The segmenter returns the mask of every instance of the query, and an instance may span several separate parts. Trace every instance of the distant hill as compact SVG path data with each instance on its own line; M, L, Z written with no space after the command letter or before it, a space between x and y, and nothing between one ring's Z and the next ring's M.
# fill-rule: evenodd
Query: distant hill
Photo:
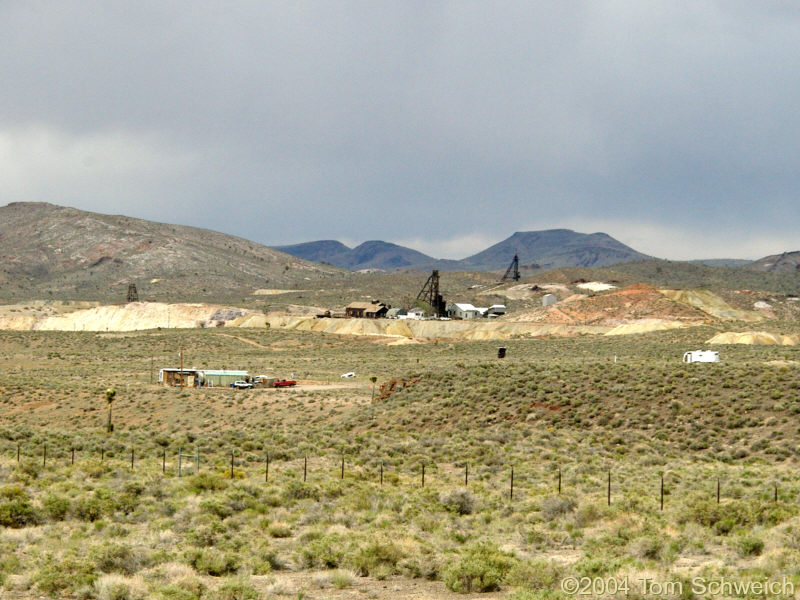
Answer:
M537 268L584 267L598 267L651 258L636 251L604 233L584 234L564 229L530 232L519 232L479 253L461 260L448 260L436 259L415 250L391 243L380 241L369 241L351 249L338 242L329 240L275 247L276 250L309 260L316 260L352 270L372 268L389 270L396 269L426 269L434 268L446 271L489 271L506 269L517 253L522 268L530 266Z
M739 267L751 264L752 260L742 259L726 259L700 259L687 261L691 264L715 267Z
M566 229L549 230L526 232L517 232L508 238L479 253L459 261L464 270L494 270L507 268L515 254L519 256L520 265L535 264L545 269L564 267L602 267L620 263L649 259L649 256L636 251L604 233L583 234Z
M765 257L748 264L746 268L757 271L785 273L792 272L800 272L800 251L794 251Z
M301 281L335 277L345 271L299 259L259 244L233 236L198 228L158 223L121 216L104 215L45 203L13 203L0 208L0 295L5 299L13 298L126 299L128 283L136 283L141 298L164 300L220 298L225 295L248 293L257 288L291 286Z
M351 270L374 269L381 269L385 270L427 268L437 264L445 265L453 261L440 261L415 250L392 243L380 241L367 241L351 249L338 241L326 240L285 246L278 246L273 249L301 258L323 262L339 267Z
M350 248L338 241L332 240L322 240L283 246L275 246L273 249L305 260L317 262L325 262L331 264L336 264L331 260L338 255L345 255L351 251Z

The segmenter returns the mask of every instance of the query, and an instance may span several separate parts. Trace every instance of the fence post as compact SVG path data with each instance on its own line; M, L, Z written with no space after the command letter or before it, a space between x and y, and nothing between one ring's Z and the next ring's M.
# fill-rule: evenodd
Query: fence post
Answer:
M777 482L775 482L774 487L774 502L777 503L778 501L778 486Z
M465 465L465 476L464 483L465 487L468 487L469 469L469 465L468 461Z
M74 465L75 459L75 450L73 446L71 449L71 464Z
M562 472L560 466L558 469L558 494L561 495L562 489Z
M424 487L425 483L425 465L426 464L422 463L421 476L421 487L425 488Z
M231 453L230 474L230 478L233 482L234 476L234 450L232 450Z
M134 468L134 457L135 451L133 447L131 450L131 470L135 469Z
M384 469L383 460L380 465L380 485L383 486L384 473Z
M269 467L270 459L268 451L266 455L265 466L265 483L268 482L269 476Z
M720 479L718 476L717 481L716 496L717 504L721 503L720 502Z
M660 510L663 511L664 505L664 476L665 475L661 474L660 481Z
M513 500L514 492L514 468L512 465L511 470L510 491L510 500Z
M17 449L17 461L19 464L20 460L20 444L18 444Z
M607 503L609 507L611 504L611 471L609 468L608 474L607 495Z
M345 462L345 458L343 453L341 461L341 475L340 479L343 480L344 478Z
M303 477L303 481L306 482L307 478L307 456L304 456L304 464Z
M178 473L178 477L181 477L182 467L182 447L179 447L178 458L178 467L177 471Z
M101 448L101 463L104 462L104 456L105 450L104 448L105 447Z
M46 465L47 451L47 446L48 445L44 444L43 455L43 467L47 466Z
M165 474L166 468L166 448L163 449L162 458L162 474Z

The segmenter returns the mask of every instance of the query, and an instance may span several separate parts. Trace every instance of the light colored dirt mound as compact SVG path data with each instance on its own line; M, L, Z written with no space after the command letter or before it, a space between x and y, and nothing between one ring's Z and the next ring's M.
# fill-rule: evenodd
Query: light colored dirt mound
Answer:
M736 344L759 345L796 345L800 344L800 336L796 335L790 335L776 334L765 332L725 332L716 335L706 342L710 344Z
M736 309L715 294L706 290L669 290L663 289L659 292L673 301L693 307L719 319L726 320L739 320L751 322L756 322L762 320L763 316L754 312Z
M253 295L275 295L291 293L301 292L305 290L283 289L256 289L253 293Z
M615 327L604 335L608 336L637 334L668 330L690 326L686 323L677 321L664 321L655 319L653 320L646 320L636 323L631 323L621 324Z
M658 330L657 323L666 323L661 329L674 327L673 323L678 322L690 324L708 321L708 314L696 308L670 300L653 287L637 284L623 289L599 295L587 297L570 297L568 302L561 302L554 306L538 308L531 311L510 316L508 320L518 322L559 323L577 325L600 325L612 327L627 324L637 325L632 332L638 332L637 327L644 325L651 330Z
M283 315L270 315L265 319L270 323L270 327L346 335L386 336L401 338L481 340L506 339L517 336L542 336L551 335L566 336L580 334L603 334L610 328L597 326L571 326L551 324L516 323L504 321L428 321L377 319L339 319L298 317Z
M264 326L265 320L263 316L256 312L238 308L203 304L174 304L138 302L116 305L97 306L92 308L66 311L62 308L60 312L30 309L13 312L9 310L0 310L0 329L28 330L75 331L130 331L163 328L193 328L225 325L237 321L253 324L240 326ZM257 324L259 315L261 322Z

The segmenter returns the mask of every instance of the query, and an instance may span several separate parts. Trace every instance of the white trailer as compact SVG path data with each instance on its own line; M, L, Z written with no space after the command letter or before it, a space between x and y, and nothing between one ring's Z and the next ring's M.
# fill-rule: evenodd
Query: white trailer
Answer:
M703 350L687 351L683 356L683 363L706 362L720 362L718 351Z

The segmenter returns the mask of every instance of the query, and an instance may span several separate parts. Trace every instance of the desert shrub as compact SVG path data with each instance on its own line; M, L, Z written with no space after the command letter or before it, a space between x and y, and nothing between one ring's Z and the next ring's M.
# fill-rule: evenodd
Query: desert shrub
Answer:
M212 472L201 472L192 476L188 479L187 488L190 491L197 494L208 491L217 491L222 490L228 487L228 482L223 475Z
M361 547L350 557L349 561L358 575L363 576L368 575L382 579L395 573L398 562L405 556L402 550L393 542L385 540L378 540Z
M160 588L157 596L163 600L199 600L205 595L206 587L199 578L192 576L187 576Z
M566 496L556 495L558 496L549 496L542 499L540 503L540 509L544 520L551 521L561 516L574 511L577 504L573 498Z
M501 552L497 547L486 543L480 543L468 549L454 562L445 569L443 575L444 583L450 590L461 593L484 592L493 591L499 589L500 584L514 563L513 557L509 554Z
M186 551L185 555L187 562L199 572L210 575L217 576L225 575L236 571L239 566L239 562L238 558L235 554L221 551L214 548L192 548Z
M469 489L463 488L444 493L440 498L440 502L450 511L460 515L466 515L474 513L476 502L476 497Z
M345 552L343 540L338 535L332 534L313 539L305 544L301 552L304 564L309 567L338 568L342 563Z
M133 580L117 575L105 575L94 581L94 597L98 600L145 600L148 596L144 583L139 579Z
M286 499L291 500L310 499L319 500L321 494L319 489L305 482L297 480L293 480L284 488L284 495Z
M27 499L23 498L17 498L17 499L0 502L0 526L11 528L21 528L38 524L41 520L39 513Z
M34 575L33 580L39 590L43 593L51 596L55 596L65 591L73 592L80 588L91 585L97 577L94 566L90 561L71 555L67 555L57 559L52 555L47 555L41 563Z
M103 508L101 500L96 495L80 497L74 504L73 509L76 517L80 519L80 520L92 522L100 519L103 513Z
M795 507L756 500L731 500L718 504L715 500L707 499L696 499L687 505L685 510L679 517L680 522L695 522L701 525L714 528L717 533L727 533L737 526L748 526L757 525L774 526L792 517L797 511Z
M354 579L352 574L346 571L339 570L335 572L331 578L331 582L334 587L338 589L344 589L350 587L354 584Z
M663 538L656 535L648 535L636 538L630 542L629 547L631 554L637 558L654 560L660 557L664 548L664 542Z
M261 596L253 586L249 578L244 576L238 576L229 578L222 582L217 589L213 591L210 595L211 600L258 600Z
M232 515L234 511L229 504L218 498L205 498L200 503L200 509L204 512L218 517L224 519Z
M535 560L526 560L515 563L510 569L504 580L510 585L515 587L519 587L531 590L540 590L553 588L557 584L561 577L561 570L556 564L546 560L540 559Z
M286 538L291 537L292 533L291 527L287 523L279 522L275 522L270 525L267 530L272 537L277 538Z
M738 553L743 557L760 556L764 548L764 541L760 538L751 534L743 534L735 539L733 544Z
M70 507L70 504L68 498L54 493L49 493L42 500L42 504L45 514L51 519L55 521L63 521Z
M128 545L113 543L107 543L102 545L93 547L89 552L89 556L94 563L97 569L106 573L121 573L127 575L132 575L142 568L146 563L146 557L140 552L136 551Z

